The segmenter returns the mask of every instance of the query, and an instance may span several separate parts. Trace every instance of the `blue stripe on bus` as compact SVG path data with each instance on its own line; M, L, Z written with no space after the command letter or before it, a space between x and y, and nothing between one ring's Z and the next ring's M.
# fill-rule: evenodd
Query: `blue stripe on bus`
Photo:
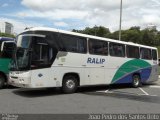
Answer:
M0 37L0 41L14 41L14 38L2 37Z
M147 68L139 70L133 73L131 73L125 76L113 83L114 84L128 83L132 83L132 78L134 73L139 73L141 78L141 82L144 83L148 80L151 74L152 68L150 67L151 68Z

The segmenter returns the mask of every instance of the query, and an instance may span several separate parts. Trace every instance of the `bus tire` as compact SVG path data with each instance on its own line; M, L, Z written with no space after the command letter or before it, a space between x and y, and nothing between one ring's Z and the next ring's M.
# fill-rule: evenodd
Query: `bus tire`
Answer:
M0 77L0 89L2 89L4 87L5 83L5 79L1 74Z
M78 86L78 82L76 77L72 75L67 75L69 76L65 76L62 84L62 91L67 94L73 93L76 92Z
M132 81L132 86L135 88L139 87L140 85L141 87L141 82L140 75L136 74L134 76L133 74Z

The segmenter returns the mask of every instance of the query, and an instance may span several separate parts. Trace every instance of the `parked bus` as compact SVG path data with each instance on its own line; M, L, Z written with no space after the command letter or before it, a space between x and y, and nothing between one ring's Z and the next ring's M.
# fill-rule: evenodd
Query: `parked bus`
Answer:
M104 85L125 83L129 83L136 87L137 87L143 83L153 82L158 80L158 59L157 48L126 42L119 41L100 37L98 37L60 30L49 28L45 28L42 27L38 28L33 28L29 29L18 35L17 40L17 49L13 64L12 63L9 79L10 84L14 86L26 88L37 88L58 87L62 87L62 90L66 93L71 93L75 92L78 86L99 85Z
M0 89L4 87L4 85L6 85L8 81L9 68L9 64L11 60L15 46L15 40L14 38L4 37L0 37Z

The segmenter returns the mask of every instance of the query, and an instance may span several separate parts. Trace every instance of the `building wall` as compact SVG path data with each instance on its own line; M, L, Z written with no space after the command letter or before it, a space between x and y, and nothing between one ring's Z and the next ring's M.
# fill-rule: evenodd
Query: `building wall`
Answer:
M5 33L5 23L4 22L0 22L0 32Z
M0 32L4 33L13 34L13 25L11 23L5 22L0 21Z

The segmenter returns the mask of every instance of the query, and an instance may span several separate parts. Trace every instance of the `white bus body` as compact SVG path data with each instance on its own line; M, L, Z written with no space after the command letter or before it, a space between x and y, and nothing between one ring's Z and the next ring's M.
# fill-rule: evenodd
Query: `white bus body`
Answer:
M32 28L20 34L17 40L17 51L15 61L12 66L11 71L9 77L9 83L14 86L28 88L34 88L57 87L63 87L64 92L68 93L75 92L77 86L94 85L102 85L124 83L132 83L136 87L143 83L153 82L158 80L158 54L156 48L128 42L124 42L105 38L98 37L76 33L53 29L51 28ZM45 60L45 56L48 56L46 62ZM33 57L38 56L38 59Z

